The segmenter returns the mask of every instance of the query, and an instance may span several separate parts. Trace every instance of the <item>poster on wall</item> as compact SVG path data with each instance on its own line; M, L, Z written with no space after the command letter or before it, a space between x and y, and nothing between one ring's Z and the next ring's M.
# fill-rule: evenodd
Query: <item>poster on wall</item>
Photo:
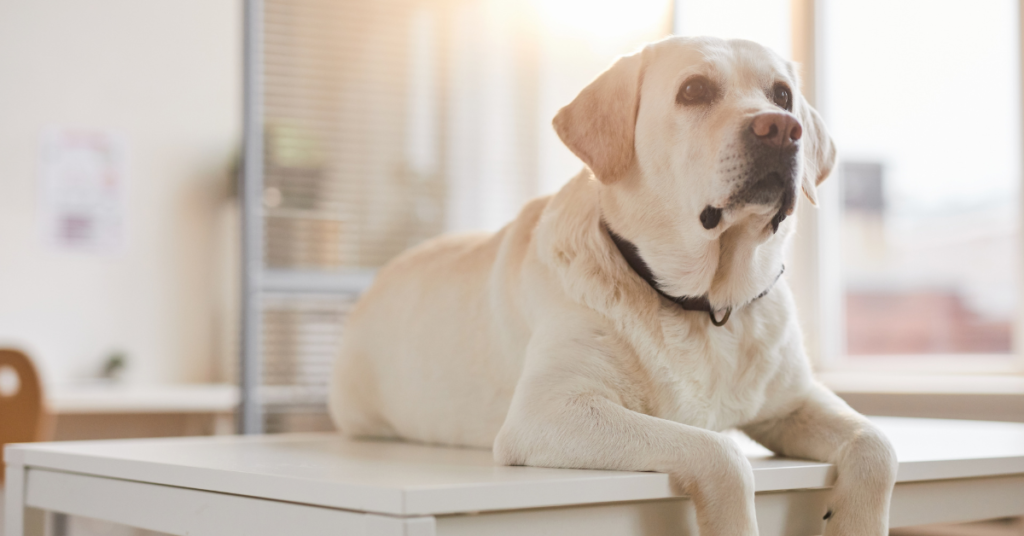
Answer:
M106 254L115 253L123 247L125 238L125 145L122 137L109 131L78 129L50 129L42 138L40 173L40 205L41 225L46 243L57 250Z

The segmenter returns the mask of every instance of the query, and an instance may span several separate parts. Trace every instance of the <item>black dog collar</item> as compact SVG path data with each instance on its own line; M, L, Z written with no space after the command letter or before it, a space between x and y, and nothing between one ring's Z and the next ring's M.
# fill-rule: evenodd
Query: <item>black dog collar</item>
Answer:
M675 303L685 310L707 312L712 323L716 326L723 326L728 320L734 307L728 306L722 319L718 320L706 294L698 297L688 296L671 296L661 290L655 280L652 272L649 267L639 254L638 246L611 230L606 223L602 222L614 244L632 269L650 286L663 297ZM784 272L784 266L771 285L751 301L765 297Z

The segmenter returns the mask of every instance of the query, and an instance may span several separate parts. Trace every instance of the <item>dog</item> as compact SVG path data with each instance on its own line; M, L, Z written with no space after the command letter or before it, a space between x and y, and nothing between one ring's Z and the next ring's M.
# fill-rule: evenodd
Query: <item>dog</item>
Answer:
M756 535L753 470L735 442L719 431L737 428L779 455L831 462L838 470L825 513L825 535L883 536L888 533L888 509L896 472L896 455L883 433L813 378L783 268L784 247L792 233L799 190L816 205L816 189L835 165L835 149L821 118L801 94L796 66L754 42L672 36L619 59L554 116L554 130L587 167L553 196L530 201L512 222L496 233L441 237L404 252L384 268L350 315L333 376L329 406L334 423L346 435L400 438L427 443L492 448L497 464L666 472L677 490L693 499L702 536Z

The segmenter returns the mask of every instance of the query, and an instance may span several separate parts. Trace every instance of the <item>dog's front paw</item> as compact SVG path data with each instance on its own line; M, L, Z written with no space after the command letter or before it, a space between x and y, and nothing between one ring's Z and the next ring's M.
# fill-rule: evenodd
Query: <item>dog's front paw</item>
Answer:
M841 503L829 507L823 517L826 522L824 536L886 536L888 532L888 520L869 512L859 511Z
M719 434L707 434L710 444L702 450L701 463L687 471L672 476L680 492L690 496L695 505L699 534L703 536L758 536L754 500L754 482L753 471L748 459L735 441Z
M895 452L886 438L875 430L866 430L848 446L837 467L838 474L826 512L822 515L826 523L825 536L886 536L888 532L889 503L896 476L897 464Z

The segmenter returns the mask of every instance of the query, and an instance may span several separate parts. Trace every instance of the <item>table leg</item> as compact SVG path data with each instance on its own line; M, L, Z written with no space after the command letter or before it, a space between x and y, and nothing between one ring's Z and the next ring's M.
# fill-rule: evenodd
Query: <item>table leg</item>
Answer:
M4 534L11 536L21 536L24 532L24 467L8 462L6 467L5 488L5 497Z
M4 490L5 501L4 526L4 535L9 536L45 536L45 511L29 508L25 504L25 483L26 469L22 464L8 462L6 469L6 474Z

